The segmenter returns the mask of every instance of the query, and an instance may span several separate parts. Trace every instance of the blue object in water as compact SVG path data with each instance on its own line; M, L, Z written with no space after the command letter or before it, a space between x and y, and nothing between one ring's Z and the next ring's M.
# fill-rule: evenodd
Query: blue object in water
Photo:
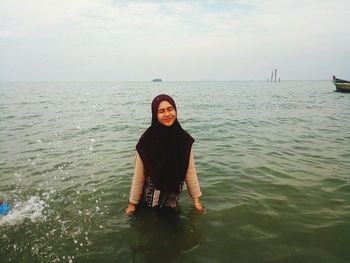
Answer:
M2 202L4 203L0 203L0 217L5 215L8 214L11 209L11 207L8 203Z

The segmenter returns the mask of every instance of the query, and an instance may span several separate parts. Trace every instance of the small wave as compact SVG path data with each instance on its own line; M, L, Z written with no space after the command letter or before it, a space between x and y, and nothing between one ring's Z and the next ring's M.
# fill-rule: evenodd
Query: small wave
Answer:
M44 219L43 212L45 208L45 202L41 200L40 199L40 198L36 196L32 196L29 200L15 204L9 214L1 218L0 219L0 225L8 224L10 225L14 225L19 223L26 219L30 219L33 222L38 221L36 220Z

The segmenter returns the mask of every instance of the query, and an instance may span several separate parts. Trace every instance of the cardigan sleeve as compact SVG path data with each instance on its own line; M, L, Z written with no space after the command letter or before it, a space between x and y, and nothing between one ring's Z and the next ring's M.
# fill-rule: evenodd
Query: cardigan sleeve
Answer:
M136 151L135 162L135 168L130 192L130 196L129 201L134 204L138 204L141 198L144 183L145 179L144 174L144 168L142 160L138 153Z
M195 164L194 162L193 151L191 150L190 156L189 163L185 180L187 187L189 193L192 198L197 198L201 196L202 194L200 188L200 186L198 180Z

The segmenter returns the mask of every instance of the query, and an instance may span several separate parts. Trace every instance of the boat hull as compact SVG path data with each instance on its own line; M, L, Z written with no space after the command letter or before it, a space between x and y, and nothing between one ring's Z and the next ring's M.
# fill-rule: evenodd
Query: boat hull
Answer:
M335 86L337 91L344 92L350 92L350 83L334 83Z
M334 76L333 77L333 84L335 85L336 89L336 91L343 92L350 92L350 82L346 80L339 79Z

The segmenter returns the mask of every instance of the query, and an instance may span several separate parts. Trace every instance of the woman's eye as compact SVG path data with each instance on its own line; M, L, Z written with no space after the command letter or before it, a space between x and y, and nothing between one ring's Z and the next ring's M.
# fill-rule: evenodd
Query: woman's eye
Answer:
M163 109L159 110L158 109L158 113L164 113L166 111Z
M171 111L175 110L171 107L170 107L166 110Z

